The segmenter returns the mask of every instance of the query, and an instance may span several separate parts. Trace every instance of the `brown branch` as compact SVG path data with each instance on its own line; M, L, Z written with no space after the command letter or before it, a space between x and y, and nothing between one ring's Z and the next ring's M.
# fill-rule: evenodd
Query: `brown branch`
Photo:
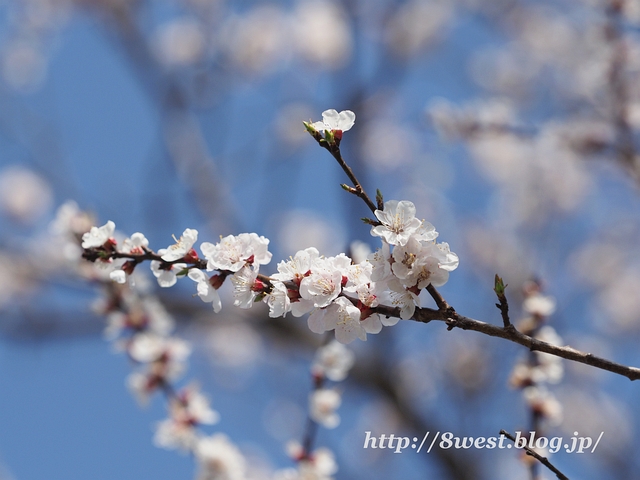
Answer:
M525 445L524 447L523 447L527 454L533 457L548 468L551 471L555 474L558 479L563 480L570 480L564 474L553 465L552 465L547 458L540 455L532 449ZM500 430L500 434L505 436L512 441L516 442L516 438L504 430Z
M514 328L510 321L509 314L509 308L505 293L506 286L501 278L496 274L495 277L495 285L494 290L500 302L495 305L500 310L503 323L505 328Z
M316 130L309 124L305 122L304 124L308 131L318 143L321 147L325 148L335 159L353 184L353 188L347 188L346 190L362 199L374 215L377 207L369 197L353 172L351 168L345 161L342 156L339 145L339 140L334 138L331 142L324 138L321 133Z
M569 346L556 346L531 337L522 333L511 327L501 327L460 315L451 308L445 311L426 308L417 308L411 319L422 323L428 323L434 320L446 322L449 329L458 328L465 330L472 330L486 335L505 339L524 346L530 350L546 353L569 360L588 365L626 377L632 380L640 380L640 368L622 365L588 353L577 350ZM386 306L377 306L372 309L376 312L388 316L400 317L400 309Z
M339 146L336 144L333 145L327 144L326 148L336 160L353 184L355 191L351 192L355 195L361 198L366 204L374 215L377 209L376 205L372 201L366 193L354 174L351 168L344 160L341 154Z

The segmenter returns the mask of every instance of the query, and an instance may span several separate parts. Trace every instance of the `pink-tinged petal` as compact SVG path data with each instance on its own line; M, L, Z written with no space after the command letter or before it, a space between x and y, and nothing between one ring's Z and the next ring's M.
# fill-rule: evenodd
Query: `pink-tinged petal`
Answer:
M339 129L340 114L334 109L328 109L330 110L325 110L322 114L324 124L327 128L332 130Z
M353 126L355 122L355 113L349 110L346 110L339 113L338 125L337 129L341 130L344 132L350 130Z

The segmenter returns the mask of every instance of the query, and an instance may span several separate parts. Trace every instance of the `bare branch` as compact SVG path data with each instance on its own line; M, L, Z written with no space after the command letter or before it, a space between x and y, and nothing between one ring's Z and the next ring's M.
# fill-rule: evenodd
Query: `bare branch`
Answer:
M564 474L553 465L549 461L546 457L541 456L532 449L525 445L524 447L523 447L527 454L533 457L548 468L551 471L555 474L558 479L563 480L570 480ZM511 440L515 442L516 438L504 430L500 430L500 434L505 436Z

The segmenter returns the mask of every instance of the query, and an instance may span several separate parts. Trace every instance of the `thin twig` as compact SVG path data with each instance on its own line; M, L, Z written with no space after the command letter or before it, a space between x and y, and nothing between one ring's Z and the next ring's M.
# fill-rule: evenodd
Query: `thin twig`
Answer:
M525 445L524 447L523 447L527 454L533 457L548 468L551 471L555 474L558 479L563 480L569 480L569 478L565 475L553 465L549 461L546 457L541 456L532 449ZM516 442L516 438L504 430L500 430L500 434L505 436L512 441Z
M496 273L495 278L495 285L494 290L500 302L495 305L500 310L503 323L505 328L514 328L510 321L509 314L509 307L508 302L505 295L505 290L507 286L500 277Z

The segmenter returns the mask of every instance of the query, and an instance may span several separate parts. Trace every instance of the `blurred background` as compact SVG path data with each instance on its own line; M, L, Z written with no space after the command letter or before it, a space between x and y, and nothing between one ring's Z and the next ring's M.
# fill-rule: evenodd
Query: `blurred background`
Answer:
M2 480L193 478L193 459L152 445L153 426L167 414L162 397L154 397L147 409L140 409L124 384L133 366L103 339L104 317L92 312L100 290L66 267L50 226L57 208L69 199L93 215L98 226L112 219L124 236L143 231L155 250L168 246L186 228L198 228L201 242L247 231L271 238L272 263L260 272L274 273L277 262L311 245L327 256L346 251L354 240L379 245L359 219L368 214L365 204L339 188L347 179L332 158L306 133L301 121L320 120L323 109L354 110L357 123L343 138L342 153L372 197L378 187L387 199L410 200L460 257L460 266L440 292L461 314L500 325L492 279L497 272L505 281L514 322L522 318L523 287L536 278L557 303L548 320L565 344L629 365L639 365L640 299L640 155L640 2L633 0L531 1L519 0L315 0L3 0L0 9L0 472ZM363 449L364 431L422 437L425 431L450 431L459 436L496 436L500 430L527 430L531 414L520 390L509 387L511 371L528 354L522 347L474 333L405 321L353 346L357 356L355 372L340 386L344 396L339 427L319 432L317 445L332 448L339 464L338 479L528 479L531 472L513 450L434 450L428 455ZM225 431L251 460L253 478L268 478L272 470L293 465L283 448L287 441L301 438L311 382L308 368L321 339L307 330L305 319L269 319L264 304L243 312L232 306L231 290L223 286L223 311L217 315L194 295L194 284L184 279L175 288L155 292L194 349L185 381L197 379L223 420L209 431ZM550 460L571 479L640 478L638 387L622 377L564 361L564 378L549 388L564 414L540 428L546 436L605 433L595 453L551 455Z

